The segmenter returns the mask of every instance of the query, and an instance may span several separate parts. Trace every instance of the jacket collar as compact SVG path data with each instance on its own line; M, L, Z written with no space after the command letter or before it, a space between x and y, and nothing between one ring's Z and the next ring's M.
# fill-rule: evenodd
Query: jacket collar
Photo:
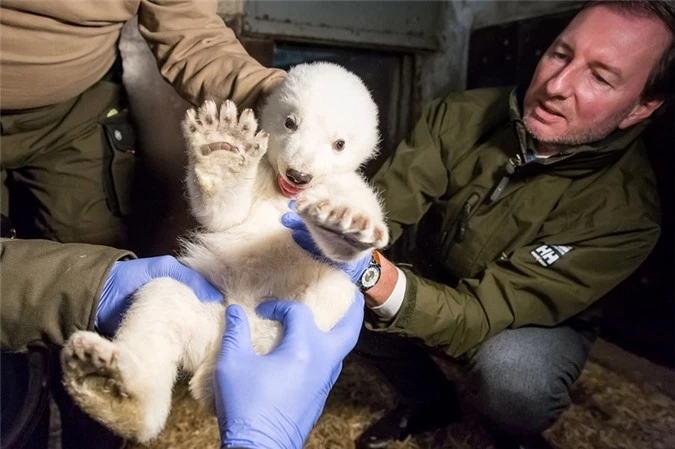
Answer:
M536 157L534 140L525 127L522 117L521 108L523 97L522 89L516 87L511 92L509 99L510 120L518 141L520 157L524 164L537 164L548 167L552 170L563 172L571 176L583 175L602 167L610 165L621 156L626 149L638 138L648 124L647 120L626 129L614 131L606 137L598 141L586 144L568 147L558 155L543 159Z

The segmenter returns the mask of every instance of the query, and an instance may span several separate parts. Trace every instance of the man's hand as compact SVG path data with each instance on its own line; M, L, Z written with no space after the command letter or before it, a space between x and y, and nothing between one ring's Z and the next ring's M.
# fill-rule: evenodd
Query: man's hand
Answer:
M370 255L358 260L346 263L339 263L326 258L316 245L301 217L295 211L291 211L284 214L281 219L283 225L288 228L292 229L292 236L296 243L318 260L333 265L347 274L347 275L355 285L360 280L363 273L369 265L371 259Z
M228 306L226 313L226 330L214 376L217 415L221 434L221 448L244 447L255 449L301 449L322 411L327 397L341 370L343 358L355 347L362 325L364 300L358 291L354 302L343 319L328 333L317 328L311 311L305 304L287 301L272 301L261 304L257 310L261 317L282 322L285 332L279 346L267 355L258 356L252 348L248 321L242 308L236 305Z
M102 334L110 336L114 335L122 319L124 313L130 304L134 293L140 288L155 278L170 277L186 285L192 289L200 300L206 302L223 300L222 294L217 290L203 277L198 273L180 263L173 256L161 256L149 258L123 261L119 261L114 264L104 285L100 300L96 311L95 328Z

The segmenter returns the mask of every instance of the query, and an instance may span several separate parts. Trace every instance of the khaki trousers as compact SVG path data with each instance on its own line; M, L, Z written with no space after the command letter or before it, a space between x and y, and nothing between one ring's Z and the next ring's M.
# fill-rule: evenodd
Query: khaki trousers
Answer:
M76 98L63 103L25 111L2 111L1 120L0 160L2 181L1 214L9 216L20 238L43 238L63 242L78 242L123 247L127 241L126 219L130 208L130 197L135 161L135 138L127 116L125 92L121 85L107 81L100 81Z

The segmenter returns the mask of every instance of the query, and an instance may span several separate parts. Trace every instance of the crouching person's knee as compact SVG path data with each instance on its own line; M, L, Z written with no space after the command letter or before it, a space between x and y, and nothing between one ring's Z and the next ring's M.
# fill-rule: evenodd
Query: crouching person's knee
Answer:
M570 387L577 374L575 369L566 369L551 362L550 354L547 358L543 352L529 351L527 345L523 347L494 347L495 342L482 350L472 360L467 372L470 398L476 408L491 424L511 434L518 435L536 435L551 426L570 404Z
M493 380L480 386L473 396L475 406L488 421L499 428L512 434L525 435L534 435L540 433L552 425L569 405L569 392L559 383L552 379L526 379L515 375Z

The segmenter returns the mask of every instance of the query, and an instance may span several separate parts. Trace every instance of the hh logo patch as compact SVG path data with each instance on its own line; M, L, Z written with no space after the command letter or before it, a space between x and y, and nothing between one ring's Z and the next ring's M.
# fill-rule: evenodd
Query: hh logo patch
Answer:
M552 265L563 256L573 249L573 246L552 245L548 245L544 244L532 251L531 250L531 254L535 259L538 263L545 267L551 266Z

